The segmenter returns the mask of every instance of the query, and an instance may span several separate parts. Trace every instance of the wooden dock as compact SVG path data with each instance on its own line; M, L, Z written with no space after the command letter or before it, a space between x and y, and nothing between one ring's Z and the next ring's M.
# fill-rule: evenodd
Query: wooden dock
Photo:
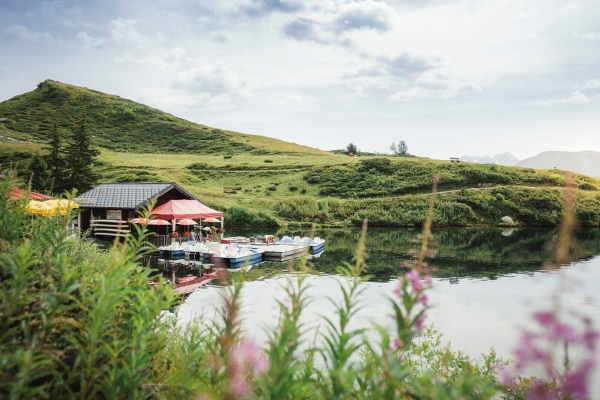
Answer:
M263 261L273 261L278 262L287 261L294 258L300 257L306 250L307 246L303 245L294 245L272 244L274 245L262 246L256 246L256 248L260 248L264 250Z

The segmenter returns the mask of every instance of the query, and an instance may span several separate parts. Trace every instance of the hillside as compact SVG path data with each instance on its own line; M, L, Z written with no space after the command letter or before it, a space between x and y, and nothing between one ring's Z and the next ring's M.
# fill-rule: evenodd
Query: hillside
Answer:
M516 165L524 167L565 170L597 177L600 177L600 152L590 151L569 152L559 151L547 151L521 161Z
M529 226L553 226L560 222L562 214L564 171L502 166L494 164L458 163L414 157L371 156L349 157L263 137L219 130L192 123L151 108L117 97L46 80L39 89L0 103L0 135L24 139L32 139L33 143L4 142L0 147L0 170L16 163L20 171L21 185L26 187L29 177L26 171L31 156L37 151L45 152L42 143L51 115L65 133L78 122L84 112L102 150L96 166L103 182L175 181L215 208L226 211L227 225L253 226L258 228L279 225L289 228L318 224L337 227L360 226L365 217L371 226L420 226L426 217L434 176L440 177L434 222L435 226L467 226L498 225L502 216L510 216L519 224ZM600 179L579 174L574 178L578 188L578 219L583 226L600 226Z
M326 154L319 150L262 136L245 134L227 131L198 124L182 119L133 101L89 89L66 84L47 79L30 92L19 95L0 103L0 135L41 143L52 123L56 123L60 131L67 134L79 123L85 113L89 128L99 147L115 151L141 153L233 154L285 154L289 155L312 154Z

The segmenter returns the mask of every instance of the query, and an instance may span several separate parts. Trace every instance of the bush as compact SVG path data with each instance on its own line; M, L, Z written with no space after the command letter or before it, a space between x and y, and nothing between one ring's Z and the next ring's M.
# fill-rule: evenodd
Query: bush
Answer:
M204 170L212 168L208 164L200 162L199 162L188 165L186 168L193 171L200 170Z
M265 158L264 163L273 163L273 160L271 159L266 159Z
M224 155L224 157L222 158L226 159L230 159L234 156L230 155Z
M224 215L225 219L230 226L243 227L278 227L279 225L275 219L269 215L261 211L257 212L237 206L228 208Z
M6 202L9 185L4 183L0 191L0 223L5 229L0 230L1 255L0 264L0 398L147 398L152 396L149 389L155 382L153 357L161 352L168 340L169 319L162 317L163 311L172 307L176 299L168 285L158 285L154 290L148 286L151 270L139 264L144 236L114 245L110 252L99 251L95 245L79 239L66 240L65 218L32 218L24 213L25 203Z

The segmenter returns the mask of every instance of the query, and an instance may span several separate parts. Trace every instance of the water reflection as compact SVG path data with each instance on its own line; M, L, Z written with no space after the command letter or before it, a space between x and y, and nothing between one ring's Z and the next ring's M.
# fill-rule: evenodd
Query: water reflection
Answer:
M556 229L523 228L515 229L436 229L434 235L438 253L434 259L428 261L430 266L435 267L434 277L447 279L452 283L456 283L465 278L480 278L495 279L504 275L518 273L531 273L540 269L543 262L552 259L552 242L556 235ZM409 251L419 246L413 241L421 231L414 229L401 229L373 228L368 231L366 243L367 253L368 274L372 275L372 281L385 282L402 273L401 264L411 260ZM342 262L352 260L355 248L360 236L360 229L330 229L328 230L317 230L316 235L327 239L326 250L318 259L310 261L316 273L335 274L335 269ZM600 253L600 230L590 229L577 232L575 236L577 249L572 255L574 261L586 260ZM267 277L288 269L286 264L265 263L253 268L250 278ZM249 235L264 234L264 232L233 231L231 235ZM308 235L307 231L286 232L277 234Z

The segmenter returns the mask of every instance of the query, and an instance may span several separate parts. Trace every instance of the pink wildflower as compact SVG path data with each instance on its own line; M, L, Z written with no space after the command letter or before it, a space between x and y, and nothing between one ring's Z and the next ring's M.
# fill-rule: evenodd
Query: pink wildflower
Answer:
M405 278L399 277L398 280L398 285L394 288L393 293L398 296L401 297L403 280Z
M250 387L239 374L232 377L230 384L230 390L233 395L244 397L250 393Z
M403 348L404 346L404 344L400 338L395 338L394 341L394 346L397 348Z
M531 386L527 392L527 400L554 400L558 398L556 391L551 389L539 382L534 381Z
M556 322L556 320L555 316L553 312L545 311L547 312L538 312L534 314L534 318L543 326L548 326Z
M595 366L595 362L590 359L584 361L578 369L566 373L563 385L563 391L577 399L588 399L588 384L591 372Z
M422 289L423 289L423 283L421 282L421 278L419 273L418 270L414 269L409 272L409 273L405 274L406 279L411 283L412 288L413 292L416 292Z
M265 373L269 367L269 362L267 357L263 351L253 342L244 342L244 343L232 349L230 353L230 361L235 366L243 368L251 368L254 373L259 375Z
M416 328L419 332L423 330L423 325L426 318L426 317L425 313L422 313L417 319L415 323L415 326Z
M520 343L514 351L515 357L515 367L517 371L521 371L524 366L534 361L542 361L546 366L551 360L551 355L546 351L537 347L533 340L537 337L529 332L523 332Z
M587 349L590 350L595 351L597 341L600 336L600 334L596 331L590 330L585 332L583 337L583 341Z
M419 296L418 301L420 303L425 307L429 306L428 305L428 299L427 295L423 293Z
M406 269L410 268L410 265L408 263L404 262L400 264L401 269L402 268L406 268Z
M427 275L424 280L425 280L425 285L429 287L431 287L433 284L431 275Z

